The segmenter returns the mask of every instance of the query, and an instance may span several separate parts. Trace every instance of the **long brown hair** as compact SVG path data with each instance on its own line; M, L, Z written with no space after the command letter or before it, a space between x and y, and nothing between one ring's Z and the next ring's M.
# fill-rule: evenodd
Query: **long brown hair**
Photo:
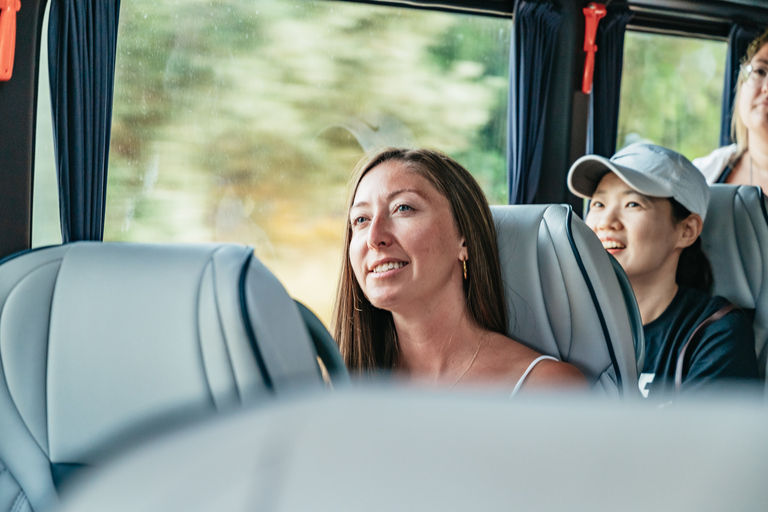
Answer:
M748 144L747 129L740 117L738 105L739 105L742 87L747 78L744 71L744 66L750 63L754 57L768 41L768 29L751 42L744 57L740 60L742 68L738 75L736 94L734 99L731 123L731 138L736 141L738 149L736 160L748 149Z
M332 324L332 330L346 364L353 373L361 374L378 369L391 369L397 357L398 339L391 313L373 306L364 295L354 274L349 255L352 231L349 219L349 214L359 183L368 171L385 162L397 162L426 179L448 200L459 232L466 242L469 258L467 262L468 278L463 283L469 317L478 325L493 332L504 333L506 328L506 315L495 227L487 201L478 183L466 169L446 155L433 150L422 149L385 148L360 160L352 177L348 203L342 266L337 291Z

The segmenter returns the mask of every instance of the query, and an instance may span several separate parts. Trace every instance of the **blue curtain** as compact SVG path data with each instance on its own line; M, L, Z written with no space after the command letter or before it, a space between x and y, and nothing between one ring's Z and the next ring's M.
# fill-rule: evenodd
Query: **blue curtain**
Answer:
M59 191L62 238L64 243L80 240L101 240L103 236L104 212L112 108L116 45L120 0L51 0L49 23L49 65L55 151Z
M721 124L720 145L725 146L732 143L730 133L732 112L735 94L735 88L737 84L741 58L745 55L750 42L760 35L761 31L756 28L749 28L734 24L731 28L729 36L729 46L726 60L721 117Z
M595 55L595 66L592 92L590 96L589 121L586 153L609 157L615 153L617 140L620 91L623 61L624 39L626 27L632 16L628 6L621 4L608 5L606 16L599 22L596 37L597 51Z
M558 33L562 24L562 17L553 4L545 1L538 2L518 0L514 15L514 27L510 55L510 84L508 122L510 137L508 148L508 199L510 204L529 204L533 201L538 187L542 161L548 92L552 75L552 66Z

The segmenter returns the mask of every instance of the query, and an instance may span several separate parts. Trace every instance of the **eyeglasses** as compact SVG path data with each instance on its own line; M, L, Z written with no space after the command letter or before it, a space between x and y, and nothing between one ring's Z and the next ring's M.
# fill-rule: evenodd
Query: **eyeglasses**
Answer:
M768 81L768 66L761 64L756 65L750 64L742 66L742 72L745 77L745 81L755 88L762 88Z

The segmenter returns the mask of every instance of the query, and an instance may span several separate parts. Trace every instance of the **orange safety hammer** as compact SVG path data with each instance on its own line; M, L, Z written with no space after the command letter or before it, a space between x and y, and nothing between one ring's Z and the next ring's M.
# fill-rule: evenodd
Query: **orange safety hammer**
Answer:
M16 12L20 10L21 4L20 0L0 0L0 81L8 81L12 75L15 51L16 33Z
M605 5L592 2L582 9L586 20L584 46L584 50L587 54L585 64L582 85L582 92L586 94L590 93L592 88L595 58L595 53L598 49L595 43L597 27L600 20L607 15L607 11Z

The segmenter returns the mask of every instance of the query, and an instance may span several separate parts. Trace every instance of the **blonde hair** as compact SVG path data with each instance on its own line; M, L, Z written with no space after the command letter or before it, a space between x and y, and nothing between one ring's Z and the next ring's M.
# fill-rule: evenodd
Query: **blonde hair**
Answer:
M740 116L738 107L740 99L742 86L745 82L747 78L743 71L743 67L749 63L768 41L768 30L751 42L744 57L741 60L741 69L738 75L736 94L734 98L731 125L731 138L736 141L738 149L737 158L741 156L748 148L748 131Z
M506 313L495 227L488 203L479 185L470 173L453 159L437 151L426 149L385 148L359 162L352 178L348 203L342 266L337 291L331 328L345 362L352 373L358 375L379 369L391 369L398 355L398 339L391 313L373 306L365 296L354 274L349 255L351 232L349 214L359 183L368 171L385 162L397 162L426 179L448 200L459 232L466 242L469 258L467 262L469 278L463 283L469 317L480 326L494 332L504 333L506 329Z

